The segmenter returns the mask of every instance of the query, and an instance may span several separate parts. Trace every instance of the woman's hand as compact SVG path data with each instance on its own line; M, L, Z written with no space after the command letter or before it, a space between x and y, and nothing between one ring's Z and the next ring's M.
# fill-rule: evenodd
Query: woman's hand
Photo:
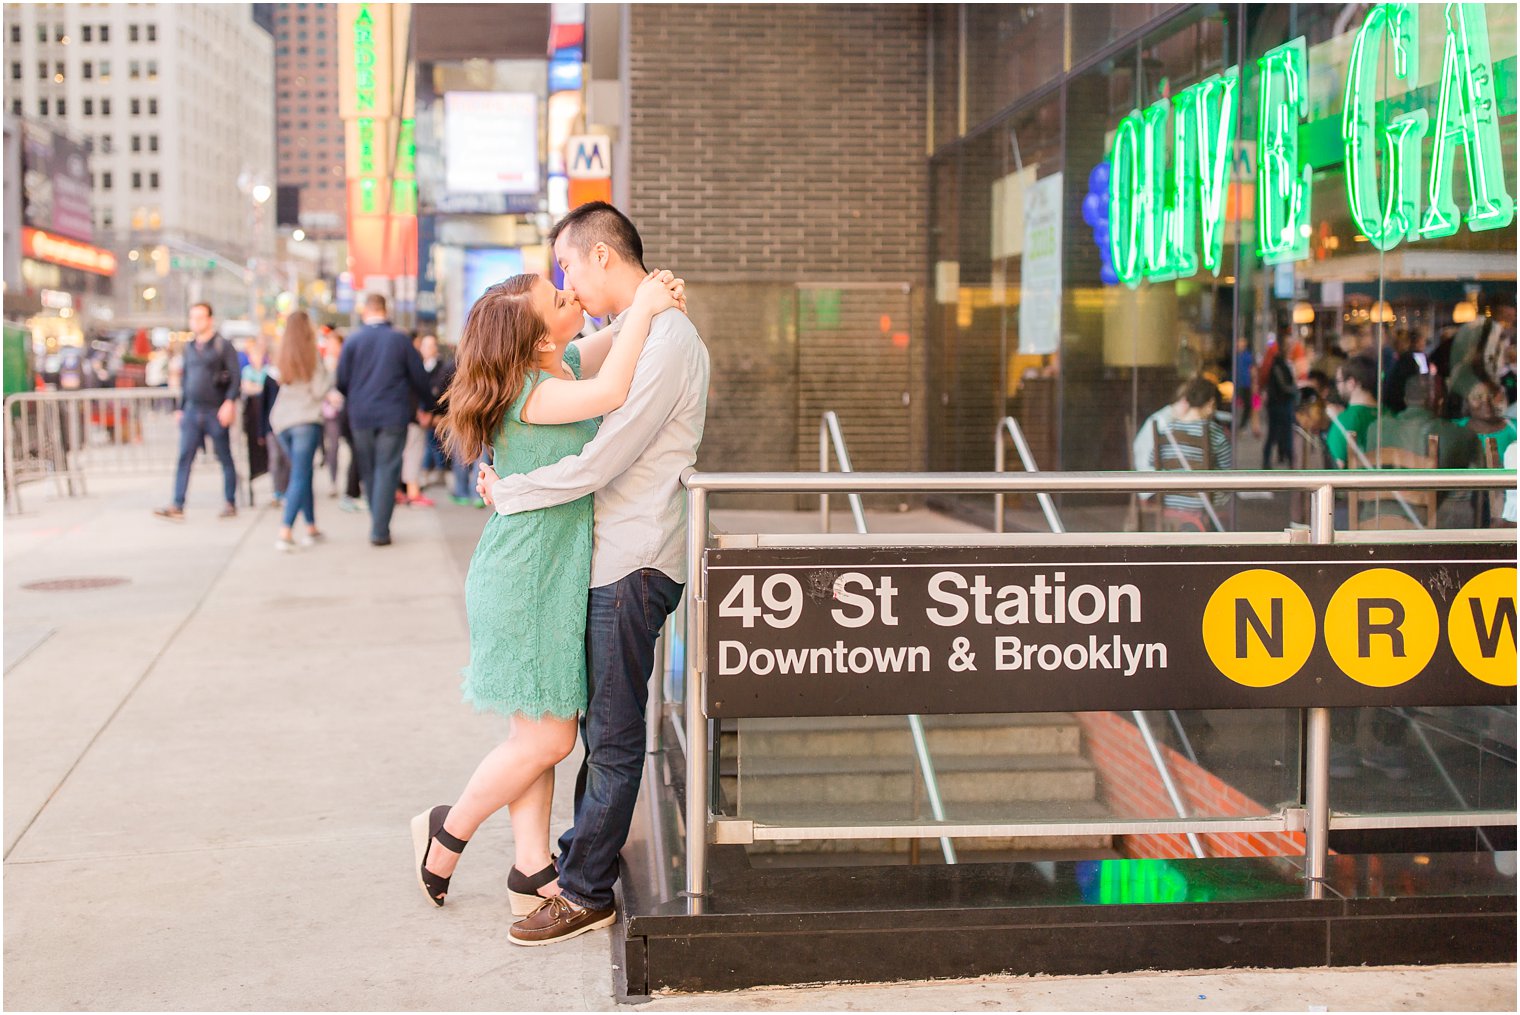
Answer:
M480 471L477 481L477 494L487 505L495 507L491 492L491 488L499 479L492 466L482 462L479 467Z
M676 278L669 270L657 270L649 273L639 285L631 308L646 314L651 318L668 309L679 308L684 297L684 280ZM678 301L678 291L681 295Z

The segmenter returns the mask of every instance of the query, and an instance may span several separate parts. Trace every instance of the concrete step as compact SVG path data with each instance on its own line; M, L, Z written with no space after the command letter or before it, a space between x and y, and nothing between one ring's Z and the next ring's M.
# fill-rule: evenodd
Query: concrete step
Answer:
M907 717L884 717L766 720L744 720L737 729L724 731L722 749L725 755L741 753L748 758L780 756L883 756L912 753L914 748ZM1014 715L924 716L925 734L931 755L996 753L1009 754L1075 754L1080 750L1081 728L1069 713Z
M738 815L761 824L796 826L863 825L915 821L911 806L900 804L769 804L745 804ZM1017 852L1020 859L1090 858L1113 854L1112 835L1052 835L1048 836L998 836L955 839L957 850ZM946 804L947 820L991 823L1034 822L1044 820L1090 820L1108 816L1107 808L1094 800L1051 803L1012 802L993 804ZM892 854L909 852L912 838L877 839L769 840L753 842L749 851L759 855L848 854ZM939 857L940 848L937 839L920 839L919 848L926 857ZM921 804L920 815L928 816L928 804Z
M726 759L721 770L725 794L742 805L804 801L823 804L861 804L922 799L921 776L916 757L909 755L882 757L775 757ZM1081 756L1061 755L936 755L932 759L942 798L949 804L1019 801L1054 801L1093 800L1097 793L1096 770Z

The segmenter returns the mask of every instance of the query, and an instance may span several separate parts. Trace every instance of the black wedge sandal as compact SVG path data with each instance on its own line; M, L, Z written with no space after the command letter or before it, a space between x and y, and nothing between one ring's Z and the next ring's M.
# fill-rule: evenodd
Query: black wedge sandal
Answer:
M430 843L436 840L442 847L458 854L463 852L469 841L456 838L443 827L450 809L449 805L439 805L411 819L411 829L420 884L433 906L442 907L449 888L450 878L440 876L427 870L425 865Z
M542 870L530 876L522 873L514 866L509 870L508 883L512 914L520 917L530 915L547 899L537 894L539 889L553 882L558 876L557 859L551 859L550 864Z

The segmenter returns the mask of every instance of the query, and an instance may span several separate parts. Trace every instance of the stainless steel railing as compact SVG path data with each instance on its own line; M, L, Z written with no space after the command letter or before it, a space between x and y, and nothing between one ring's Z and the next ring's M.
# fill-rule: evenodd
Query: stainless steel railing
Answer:
M995 431L995 471L1000 474L1005 472L1006 460L1006 450L1005 437L1012 440L1025 472L1034 473L1040 472L1020 426L1013 416L1005 416ZM1059 534L1066 531L1049 493L1041 492L1036 495L1051 532ZM994 531L1002 534L1005 530L1005 519L1004 515L1005 495L1001 491L994 495Z
M929 752L927 737L921 715L908 715L908 722L917 761L931 811L936 821L945 822L946 816L938 780ZM853 472L850 460L836 413L829 411L823 414L820 429L820 471L828 472L828 444L823 443L826 437L832 445L842 473ZM857 533L863 535L869 534L859 495L852 495L850 501ZM939 841L946 864L953 864L958 861L952 839L943 835ZM829 531L828 499L826 494L820 497L824 533Z
M1166 763L1147 718L1142 711L1134 710L1132 716L1142 736L1153 765L1179 818L1189 818L1186 807L1169 767ZM1040 471L1017 420L1008 415L1000 423L995 433L995 469L1000 473L1005 471L1005 434L1015 445L1025 472L1032 474ZM1051 532L1055 534L1064 534L1066 530L1048 492L1037 495ZM995 532L1004 532L1004 494L994 495ZM1174 710L1168 712L1175 729L1190 758L1196 762L1191 745ZM1188 831L1186 837L1195 857L1202 858L1205 854L1201 841L1195 832ZM1181 452L1178 448L1175 453L1181 458Z
M1309 542L1322 545L1335 543L1334 500L1337 489L1404 490L1508 489L1516 484L1516 471L1475 469L1324 472L1115 473L689 473L684 479L689 491L687 616L688 640L685 649L686 829L686 894L697 908L708 887L707 850L711 842L746 842L758 839L952 837L1257 831L1304 832L1306 844L1304 874L1314 886L1322 883L1327 871L1329 834L1332 827L1473 827L1516 823L1514 809L1401 815L1344 816L1332 820L1329 785L1330 711L1323 707L1306 709L1304 803L1265 817L1003 823L942 823L772 828L737 819L715 820L710 807L711 743L704 707L705 608L707 603L703 557L708 544L709 498L716 494L767 493L810 495L884 493L1126 493L1134 491L1291 491L1310 495ZM1356 534L1359 540L1387 542L1428 541L1434 533L1381 532ZM1514 530L1473 536L1513 543ZM1228 542L1228 534L1205 534L1210 542ZM1174 541L1181 551L1201 539ZM1093 534L1082 534L1082 543L1092 544Z
M821 417L819 433L819 473L830 473L830 451L832 447L840 468L839 472L848 473L853 471L849 455L843 439L837 414L833 411L826 411ZM858 493L850 493L847 499L858 532L866 532L862 500ZM821 532L827 533L831 531L830 500L828 492L820 493Z
M5 398L3 440L6 508L13 512L21 510L21 488L24 483L53 479L60 494L86 494L88 480L105 476L150 473L172 475L179 453L179 428L175 417L181 391L169 387L25 392ZM247 441L242 439L241 402L233 426L232 454L242 486L246 489L249 472Z

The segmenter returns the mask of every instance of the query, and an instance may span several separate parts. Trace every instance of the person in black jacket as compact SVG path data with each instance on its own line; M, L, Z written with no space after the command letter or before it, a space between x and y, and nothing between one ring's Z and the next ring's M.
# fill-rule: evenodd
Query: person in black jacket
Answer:
M371 545L382 546L391 544L390 523L400 482L401 464L408 424L414 420L413 397L420 408L420 422L428 422L435 405L421 358L406 334L389 324L385 297L370 293L363 302L363 325L351 333L340 354L336 388L344 395L360 474L371 514Z
M1262 470L1270 469L1273 448L1277 449L1278 459L1284 466L1291 467L1293 455L1293 428L1298 401L1298 388L1287 352L1281 342L1270 346L1263 367L1263 399L1267 411L1268 425L1267 437L1263 447Z
M182 395L176 417L180 427L179 453L172 505L154 511L157 516L171 520L183 520L189 477L194 460L209 435L222 468L224 484L224 505L219 517L227 518L236 516L236 471L232 456L229 429L236 417L236 401L240 393L241 375L236 349L215 328L212 307L206 303L197 303L190 310L189 325L195 339L183 348Z

